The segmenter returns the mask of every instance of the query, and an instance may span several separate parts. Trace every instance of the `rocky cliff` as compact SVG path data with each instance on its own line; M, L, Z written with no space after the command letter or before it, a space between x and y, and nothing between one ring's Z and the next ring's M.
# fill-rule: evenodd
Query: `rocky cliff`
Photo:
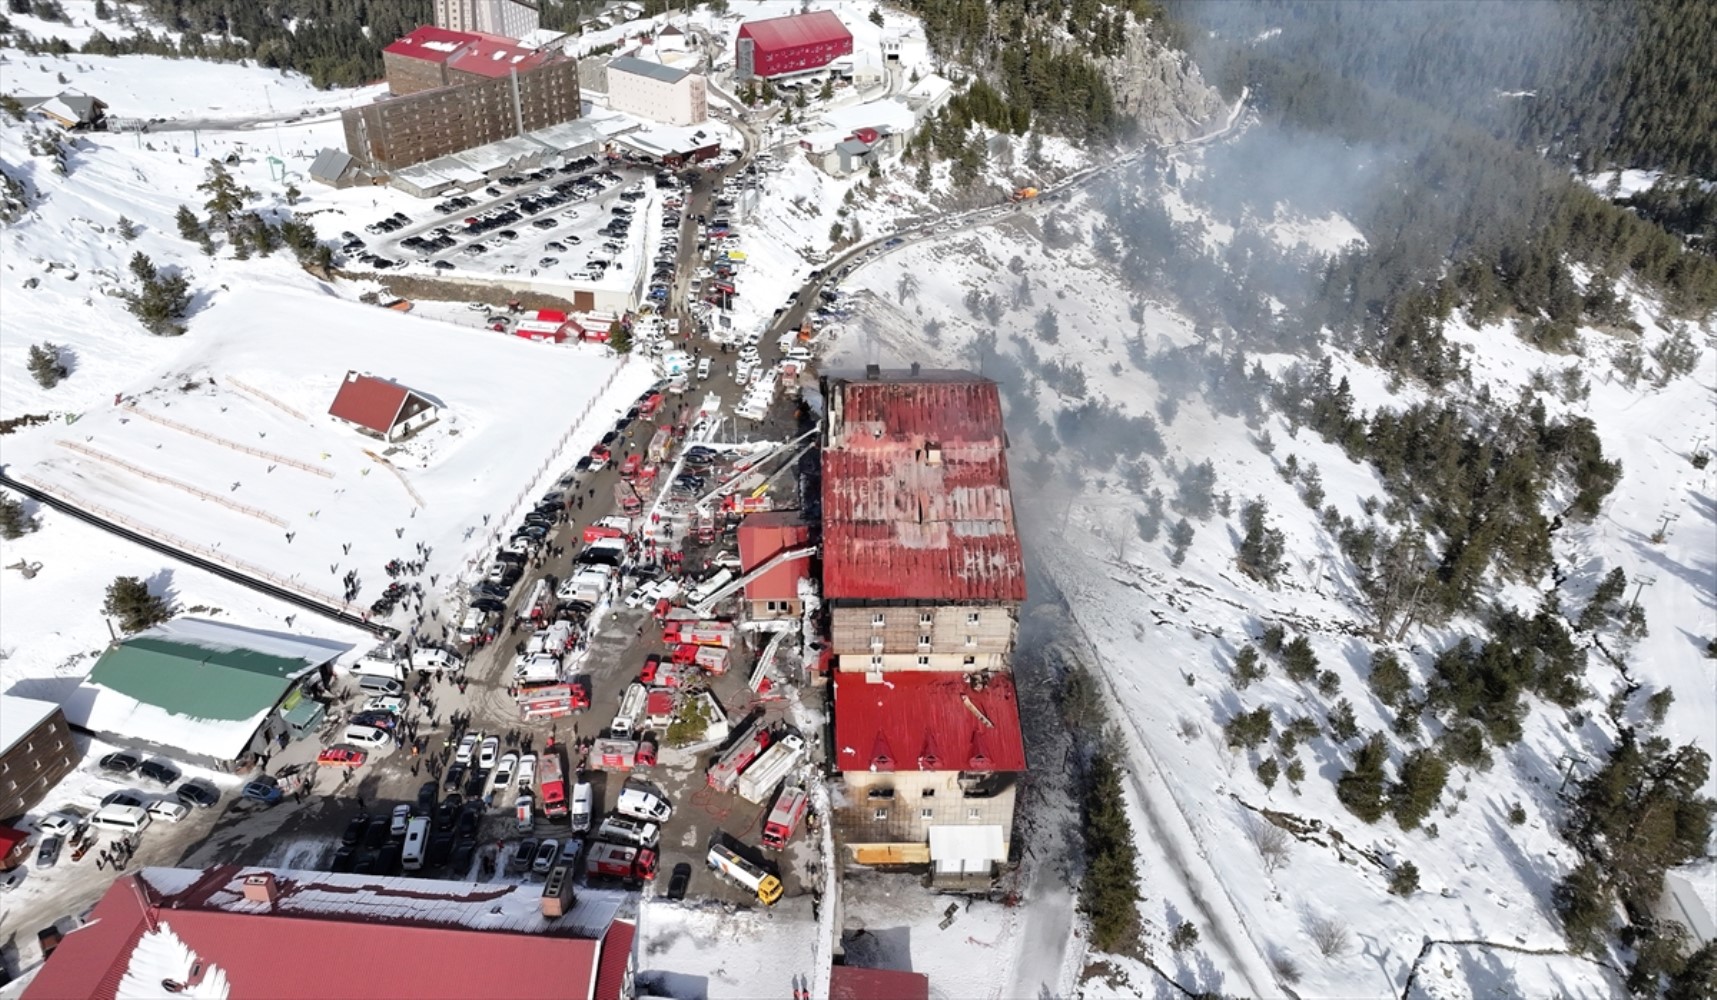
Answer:
M1095 61L1108 76L1119 108L1137 119L1143 136L1153 141L1172 142L1196 136L1212 127L1229 109L1215 88L1205 83L1198 69L1186 54L1169 48L1149 36L1146 24L1129 22L1125 49L1120 55Z

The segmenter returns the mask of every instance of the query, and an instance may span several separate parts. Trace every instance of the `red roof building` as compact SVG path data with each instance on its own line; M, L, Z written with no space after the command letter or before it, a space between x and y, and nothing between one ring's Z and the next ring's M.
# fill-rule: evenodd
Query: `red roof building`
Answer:
M445 29L433 26L423 26L383 48L384 53L438 64L447 62L465 46L478 38L475 34Z
M114 881L83 927L67 935L23 993L25 1000L183 994L276 1000L316 1000L355 992L419 998L566 998L612 1000L629 993L632 924L615 918L624 895L581 890L571 910L556 919L541 915L541 889L533 885L481 884L222 866L202 871L150 867Z
M805 548L810 542L810 527L799 511L777 511L747 515L738 527L738 546L742 574L749 574L783 553ZM802 558L784 560L745 585L745 599L753 603L753 617L780 617L797 616L800 608L799 586L801 581L810 575L811 565L809 555Z
M736 74L742 79L754 76L768 78L819 69L839 58L853 54L853 37L839 17L832 11L820 10L807 13L746 22L741 25L736 42Z
M843 772L1018 772L1027 770L1016 693L1011 674L967 675L943 672L892 672L873 680L867 674L838 672L834 676L834 728L837 769Z
M870 368L863 378L831 377L824 384L828 408L822 458L823 563L824 596L830 600L1020 603L1025 598L1025 573L1014 522L1005 452L1006 440L997 386L993 381L961 371L888 371Z
M381 437L389 442L400 440L438 418L440 408L436 403L415 391L391 381L348 370L329 410L330 415L351 425Z
M924 974L904 971L875 969L838 965L831 968L830 1000L929 1000L929 978Z
M27 844L30 836L27 832L8 826L0 826L0 871L10 871L24 861L28 855Z
M514 71L522 72L545 64L560 57L557 53L549 50L534 50L519 46L513 39L497 36L472 33L468 43L453 55L449 65L454 74L464 74L487 79L503 77Z

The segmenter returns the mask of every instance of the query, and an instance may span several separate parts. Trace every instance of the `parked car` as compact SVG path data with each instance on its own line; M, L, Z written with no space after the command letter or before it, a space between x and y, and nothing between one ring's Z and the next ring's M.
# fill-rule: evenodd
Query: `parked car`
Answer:
M51 835L44 838L38 846L35 857L36 867L44 869L53 867L57 864L63 843L62 837L57 835Z
M146 808L147 800L139 793L133 790L120 790L109 793L101 801L101 806L105 807L117 805L127 807Z
M330 747L320 752L317 759L318 765L355 767L362 766L367 760L367 755L365 751L349 747Z
M389 829L389 835L403 837L407 830L407 826L412 816L412 806L401 804L393 807Z
M64 811L56 811L45 816L37 822L36 828L41 834L63 837L69 836L83 824L83 817Z
M547 839L541 842L532 864L532 870L543 875L550 871L558 860L561 852L561 843L555 839Z
M128 751L118 751L108 754L101 758L98 766L105 772L115 775L126 775L136 770L142 763L141 755Z
M427 816L432 814L437 804L438 793L436 781L432 780L423 783L420 787L417 797L417 811L421 814Z
M176 823L190 814L190 808L182 802L172 799L161 799L149 804L147 811L155 820Z
M682 862L674 867L667 891L667 898L671 900L683 900L686 895L693 869L691 864Z
M455 763L461 765L469 764L479 742L479 737L475 734L468 732L460 741L456 748L454 758Z
M179 779L180 773L176 767L168 762L160 760L149 760L140 765L138 772L140 776L162 785L170 785Z
M260 781L253 781L246 784L241 791L241 798L262 802L271 805L279 802L283 796L282 790L276 785Z
M526 838L519 842L509 862L509 868L514 871L523 872L530 868L534 860L538 845L536 837Z
M220 791L205 782L197 781L189 781L181 784L175 791L175 795L181 800L199 808L208 808L217 804L220 798Z

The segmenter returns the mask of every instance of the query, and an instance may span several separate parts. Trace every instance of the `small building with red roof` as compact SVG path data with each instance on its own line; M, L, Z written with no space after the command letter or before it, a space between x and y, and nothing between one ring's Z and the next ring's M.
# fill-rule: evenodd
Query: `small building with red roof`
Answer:
M799 585L811 574L811 553L795 556L789 554L803 552L810 544L810 527L799 510L751 513L741 521L738 530L738 546L742 577L765 568L756 578L748 581L743 589L749 617L754 620L797 619L804 611Z
M328 412L338 420L389 442L402 440L439 418L440 404L427 396L393 381L353 371L348 371Z
M539 1000L614 1000L631 995L633 923L618 918L624 893L580 889L562 916L545 916L540 884L491 884L226 866L204 869L146 868L115 880L82 927L66 935L22 994L25 1000L112 1000L124 996L217 996L234 1000L323 1000L328 996L369 994L423 998Z
M853 36L837 14L827 9L798 14L743 22L737 35L735 73L737 79L772 78L817 70L842 57L853 54Z
M29 856L29 833L10 826L0 826L0 872L10 871L24 862Z

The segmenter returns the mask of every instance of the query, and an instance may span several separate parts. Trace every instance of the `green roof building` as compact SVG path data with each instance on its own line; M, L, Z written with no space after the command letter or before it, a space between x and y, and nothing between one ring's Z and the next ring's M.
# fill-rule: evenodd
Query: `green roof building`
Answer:
M120 742L158 747L226 766L267 750L271 743L298 737L314 729L322 716L322 704L306 692L331 680L333 662L354 647L326 640L264 631L197 619L177 619L115 644L99 660L66 707L68 718L79 728L114 737Z

